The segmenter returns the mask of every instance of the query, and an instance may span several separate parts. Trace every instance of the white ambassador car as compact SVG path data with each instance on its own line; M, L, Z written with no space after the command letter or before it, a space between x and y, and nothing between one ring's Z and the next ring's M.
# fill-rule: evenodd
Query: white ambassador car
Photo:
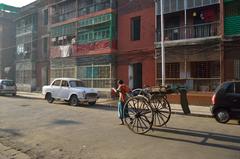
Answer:
M55 100L59 100L69 102L69 104L73 106L77 106L80 103L87 103L90 105L94 105L99 97L97 90L96 90L92 88L88 88L84 86L83 82L77 79L71 78L58 78L54 80L53 81L49 86L43 86L42 90L42 94L44 95L46 100L50 103L51 103Z

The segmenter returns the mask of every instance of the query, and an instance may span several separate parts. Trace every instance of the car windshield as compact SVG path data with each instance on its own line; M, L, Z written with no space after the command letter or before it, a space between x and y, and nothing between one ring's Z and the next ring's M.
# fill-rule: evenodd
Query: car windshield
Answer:
M73 81L69 81L70 87L84 87L84 83L82 81L72 80Z
M11 80L7 81L2 81L2 84L6 86L14 86L15 85L14 81L9 81Z

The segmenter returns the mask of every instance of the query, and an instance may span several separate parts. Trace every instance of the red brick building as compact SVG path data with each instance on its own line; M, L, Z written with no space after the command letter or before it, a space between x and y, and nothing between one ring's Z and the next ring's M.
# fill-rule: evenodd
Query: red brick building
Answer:
M141 87L145 85L155 85L155 69L154 48L155 26L155 20L154 1L144 0L134 0L130 1L126 0L118 1L118 40L117 63L117 78L122 79L132 88L137 88Z

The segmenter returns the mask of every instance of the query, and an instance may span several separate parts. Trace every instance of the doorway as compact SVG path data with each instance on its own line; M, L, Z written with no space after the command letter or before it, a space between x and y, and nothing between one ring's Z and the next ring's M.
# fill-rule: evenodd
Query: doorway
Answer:
M138 88L142 88L142 64L140 63L136 63L134 64L130 64L129 67L129 87L133 89Z
M42 80L41 78L42 83L42 87L44 85L48 85L48 67L47 66L43 66L41 69L41 76Z

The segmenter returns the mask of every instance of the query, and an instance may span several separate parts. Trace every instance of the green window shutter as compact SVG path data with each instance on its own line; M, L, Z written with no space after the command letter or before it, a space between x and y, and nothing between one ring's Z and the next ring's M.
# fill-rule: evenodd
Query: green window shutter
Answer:
M236 1L234 0L224 0L224 4L225 3Z
M227 35L240 35L240 5L240 1L232 0L223 1L225 2L229 2L224 5L224 11L225 15L224 20L224 34Z
M75 23L69 23L71 24L67 24L65 25L59 26L52 28L51 29L51 36L53 37L57 37L70 35L74 35L76 31Z
M224 31L225 35L240 35L240 16L234 16L232 17L226 17L224 21L225 21L224 24L225 22L224 27Z

